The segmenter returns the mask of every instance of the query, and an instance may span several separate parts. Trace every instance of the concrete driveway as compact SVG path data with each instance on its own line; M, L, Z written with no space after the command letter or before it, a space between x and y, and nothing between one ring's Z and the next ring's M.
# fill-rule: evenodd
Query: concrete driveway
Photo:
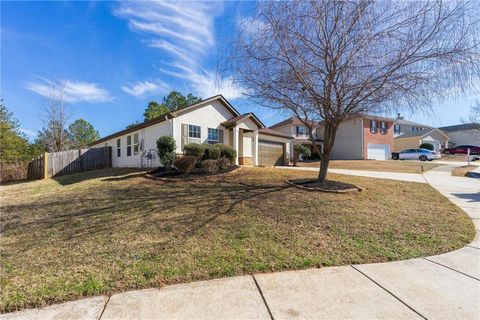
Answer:
M450 176L451 166L441 166L424 174L422 178L470 215L476 226L477 232L476 240L460 250L437 256L387 263L356 265L253 275L178 285L155 289L133 291L70 302L41 309L2 315L0 319L302 319L306 318L349 319L480 319L480 180ZM386 178L393 173L363 172L362 175Z

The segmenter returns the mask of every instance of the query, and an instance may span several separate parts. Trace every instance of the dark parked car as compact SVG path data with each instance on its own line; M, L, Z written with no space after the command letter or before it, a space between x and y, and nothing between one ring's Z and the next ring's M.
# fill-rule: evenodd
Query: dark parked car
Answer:
M444 150L444 153L449 154L467 154L467 151L469 147L470 149L470 154L474 154L475 155L480 154L480 146L468 145L462 145L458 146L450 148Z

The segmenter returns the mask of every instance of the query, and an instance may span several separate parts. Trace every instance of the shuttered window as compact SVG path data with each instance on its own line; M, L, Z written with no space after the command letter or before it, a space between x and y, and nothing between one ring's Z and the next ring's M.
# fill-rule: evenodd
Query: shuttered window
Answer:
M373 133L377 133L378 131L378 125L376 120L370 120L370 132Z
M380 126L380 130L381 134L386 134L387 132L387 128L386 123L385 121L381 121Z

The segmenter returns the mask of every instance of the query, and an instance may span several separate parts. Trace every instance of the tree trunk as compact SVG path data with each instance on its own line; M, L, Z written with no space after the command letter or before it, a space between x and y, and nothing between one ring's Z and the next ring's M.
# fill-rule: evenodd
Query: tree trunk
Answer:
M334 145L336 132L338 128L340 122L325 121L324 126L324 145L321 154L320 171L319 169L318 180L323 183L326 179L332 149Z
M320 163L320 169L318 177L318 180L322 182L326 180L327 172L328 174L328 169L330 158L330 151L328 154L324 154Z

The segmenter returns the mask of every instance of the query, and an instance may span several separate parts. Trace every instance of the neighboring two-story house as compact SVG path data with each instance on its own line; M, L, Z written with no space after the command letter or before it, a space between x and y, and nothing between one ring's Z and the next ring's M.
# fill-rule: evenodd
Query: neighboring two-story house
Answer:
M336 138L334 147L332 151L331 160L337 160L371 159L382 160L390 159L393 148L393 126L395 119L367 115L365 116L356 116L343 122L337 130ZM270 127L270 129L276 130L284 134L290 134L293 138L290 145L299 144L311 145L306 126L297 118L291 117ZM323 130L322 121L313 126L314 133L313 134L318 143L323 144ZM290 153L293 158L293 152Z
M426 125L406 120L398 114L394 124L394 147L393 151L398 152L407 149L418 148L423 143L429 143L433 145L435 151L440 151L443 149L448 147L449 137L446 133L439 129Z
M395 138L405 133L413 132L417 131L421 131L433 128L433 127L415 122L410 121L403 119L405 118L399 114L401 113L398 113L396 119L394 119L395 123L394 124L394 138Z
M301 120L296 117L291 117L284 120L269 127L269 129L282 133L282 134L291 136L292 138L290 145L290 150L291 160L293 160L294 153L293 149L295 145L300 144L307 146L310 150L313 158L319 158L318 154L316 154L315 149L312 145L312 141L310 140L309 127L304 124ZM312 133L316 144L322 147L323 140L319 139L321 134L319 129L320 123L311 121L310 123L313 130Z

